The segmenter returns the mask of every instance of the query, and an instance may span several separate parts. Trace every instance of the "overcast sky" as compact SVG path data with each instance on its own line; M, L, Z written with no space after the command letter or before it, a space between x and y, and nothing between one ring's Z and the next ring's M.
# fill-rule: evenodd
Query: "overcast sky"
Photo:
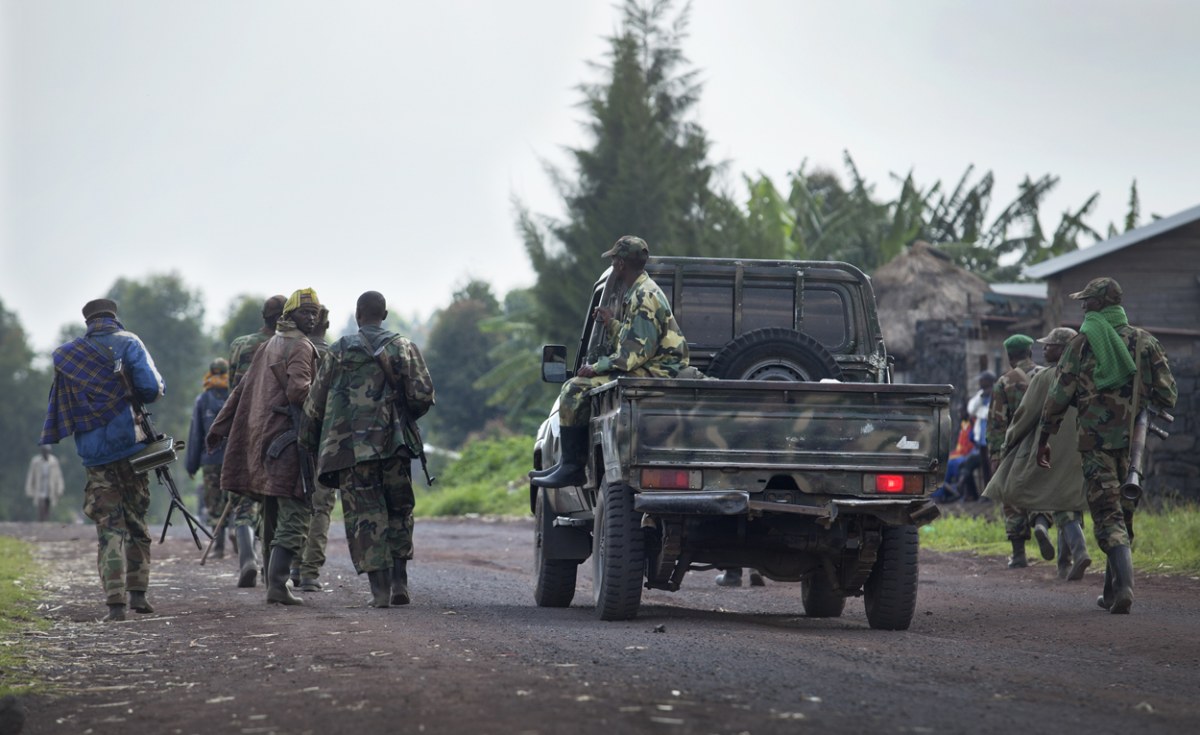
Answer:
M598 79L588 62L601 61L621 13L609 2L542 0L396 2L0 0L0 164L0 301L21 320L39 351L52 348L61 325L80 322L79 306L105 292L117 279L175 270L205 295L208 324L222 323L234 297L314 287L341 325L364 289L380 290L398 313L428 315L471 278L488 280L498 294L534 283L514 224L513 196L540 213L559 215L562 209L542 164L567 165L563 147L585 145L577 84ZM782 188L801 161L842 171L841 152L848 149L881 196L893 193L888 175L914 169L918 182L954 184L969 164L996 173L996 205L1011 201L1023 176L1060 175L1042 224L1053 229L1060 213L1100 191L1100 207L1090 223L1102 231L1125 213L1130 183L1136 176L1145 214L1169 215L1200 203L1200 96L1196 92L1200 3L1102 0L811 2L795 0L694 0L685 52L705 83L697 118L713 141L713 158L728 163L727 186L742 197L741 173L765 172Z

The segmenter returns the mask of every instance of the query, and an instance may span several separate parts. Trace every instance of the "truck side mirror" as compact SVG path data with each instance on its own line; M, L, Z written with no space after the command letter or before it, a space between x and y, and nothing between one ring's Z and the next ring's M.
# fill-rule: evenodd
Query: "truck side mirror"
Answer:
M566 363L567 355L566 347L562 345L542 345L542 381L552 383L562 383L566 381L568 376Z

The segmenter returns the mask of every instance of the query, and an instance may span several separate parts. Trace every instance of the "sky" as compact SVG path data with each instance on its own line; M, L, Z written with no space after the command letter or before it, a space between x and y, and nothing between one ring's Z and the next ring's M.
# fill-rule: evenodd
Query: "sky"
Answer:
M427 318L472 278L490 282L497 296L535 281L515 225L515 201L537 213L561 218L564 209L545 167L573 174L566 148L589 146L578 84L603 80L597 69L620 22L620 6L605 0L469 0L354 2L206 0L0 0L0 303L17 316L38 351L52 350L63 325L82 326L79 308L118 280L174 271L203 294L209 327L223 323L236 296L315 288L336 325L347 322L361 291L384 292L393 313ZM1125 216L1131 181L1137 180L1145 220L1200 204L1200 95L1195 94L1200 3L1120 0L884 1L693 0L684 52L705 86L694 116L712 141L712 159L724 163L724 187L743 199L743 175L767 174L782 190L801 163L842 172L845 150L881 197L893 194L892 174L953 186L970 165L995 174L994 211L1016 197L1020 180L1049 173L1061 178L1042 211L1046 229L1097 191L1101 202L1088 223L1102 231Z

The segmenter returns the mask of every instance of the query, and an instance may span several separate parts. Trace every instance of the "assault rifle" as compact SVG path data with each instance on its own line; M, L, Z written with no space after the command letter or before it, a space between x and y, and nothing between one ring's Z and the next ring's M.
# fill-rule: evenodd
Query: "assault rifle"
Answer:
M177 459L177 452L184 447L184 443L156 431L150 419L151 413L137 397L130 376L118 360L116 370L120 375L134 412L135 419L144 433L151 441L145 448L128 459L135 472L146 473L153 470L159 484L167 488L170 498L170 503L159 540L160 544L164 542L167 530L171 525L172 515L177 508L183 515L198 549L204 549L196 529L204 533L211 540L213 534L196 518L189 512L170 473L169 465Z
M419 427L408 406L407 395L403 385L393 373L391 362L384 355L386 343L372 354L380 366L386 382L392 388L395 399L395 404L405 428L410 432L415 439L417 446L417 457L420 461L427 485L431 488L437 478L429 475L427 465L427 458L421 433Z
M1148 405L1138 412L1130 438L1130 468L1127 476L1120 489L1122 497L1128 500L1137 500L1142 494L1141 484L1144 473L1145 451L1148 434L1152 433L1163 439L1169 438L1169 433L1161 427L1153 423L1153 419L1160 419L1165 423L1172 423L1174 418L1170 413Z

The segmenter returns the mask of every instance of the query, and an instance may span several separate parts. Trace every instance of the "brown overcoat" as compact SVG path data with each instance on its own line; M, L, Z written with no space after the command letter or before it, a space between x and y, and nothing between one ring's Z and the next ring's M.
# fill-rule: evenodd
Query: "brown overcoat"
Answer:
M299 408L308 394L317 365L316 347L291 323L281 319L275 335L257 350L248 371L231 394L210 428L210 435L228 437L221 475L221 489L248 496L261 501L264 496L304 498L297 443L293 441L274 458L267 456L272 442L293 428L291 419L285 410L289 403ZM286 379L286 387L279 377Z

